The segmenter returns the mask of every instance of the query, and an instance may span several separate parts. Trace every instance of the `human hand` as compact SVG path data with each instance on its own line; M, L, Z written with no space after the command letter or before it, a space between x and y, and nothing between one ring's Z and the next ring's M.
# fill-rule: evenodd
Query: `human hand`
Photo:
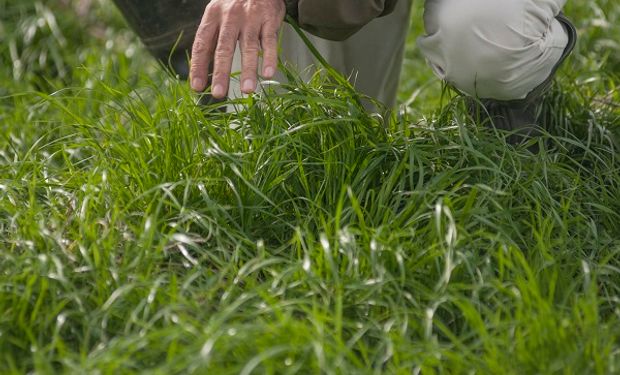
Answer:
M223 98L227 95L232 62L237 43L239 41L242 57L241 88L242 93L252 93L256 88L259 51L263 50L263 62L262 75L266 78L272 78L276 72L277 64L277 34L282 24L286 11L284 0L212 0L206 8L193 44L190 70L191 84L192 89L196 91L203 91L207 88L209 66L213 65L212 86L211 95L217 99Z

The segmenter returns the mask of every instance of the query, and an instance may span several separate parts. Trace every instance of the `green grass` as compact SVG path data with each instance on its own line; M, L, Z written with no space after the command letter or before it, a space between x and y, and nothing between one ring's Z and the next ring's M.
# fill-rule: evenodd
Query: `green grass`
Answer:
M186 84L165 75L148 57L107 1L96 2L89 13L76 18L69 4L0 0L0 209L0 373L316 373L492 373L503 374L548 373L620 373L620 95L617 86L620 82L620 5L614 0L574 1L565 9L581 31L579 48L562 71L545 105L550 132L539 155L504 144L503 137L468 120L461 98L442 89L415 49L413 39L420 31L421 2L417 4L400 96L405 103L416 88L422 88L401 113L367 114L359 104L359 95L344 85L319 77L307 84L293 79L273 92L237 101L237 114L198 107Z

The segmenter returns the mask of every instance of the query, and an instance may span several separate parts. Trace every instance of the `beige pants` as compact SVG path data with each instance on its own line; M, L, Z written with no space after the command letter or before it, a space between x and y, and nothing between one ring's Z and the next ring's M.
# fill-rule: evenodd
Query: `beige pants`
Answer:
M555 18L567 0L426 0L424 18L426 34L418 39L418 45L438 77L447 81L461 91L482 98L491 98L504 100L521 98L545 80L559 59L568 41L566 32ZM375 20L345 42L334 42L310 36L313 43L331 65L350 79L361 92L392 106L395 102L406 38L409 30L411 0L400 0L392 14ZM312 69L318 65L311 54L291 27L287 25L282 30L281 58L309 77ZM238 82L231 84L231 96L239 96L239 87ZM240 70L240 57L236 55L233 71ZM276 80L285 79L280 76Z
M424 21L427 35L418 38L418 45L426 57L437 76L445 80L463 92L476 97L506 100L523 98L547 78L560 58L568 42L568 36L566 30L555 18L560 12L566 0L427 0L425 6Z

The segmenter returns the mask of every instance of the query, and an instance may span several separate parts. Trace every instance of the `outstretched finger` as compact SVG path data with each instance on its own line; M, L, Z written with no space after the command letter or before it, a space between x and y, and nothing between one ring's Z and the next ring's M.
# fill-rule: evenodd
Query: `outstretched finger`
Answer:
M241 92L248 94L255 91L257 84L257 79L258 59L260 42L259 41L259 33L257 28L249 25L241 34L241 53L242 61L241 84Z
M273 78L276 71L278 59L278 31L281 25L274 22L268 22L263 25L261 32L261 44L263 52L263 64L262 75L266 78Z
M199 93L207 88L209 67L213 59L213 55L216 41L218 28L216 24L212 19L211 11L207 8L196 34L192 48L192 54L190 68L190 80L191 88Z
M239 36L239 30L234 23L228 23L223 25L220 29L218 40L214 55L214 66L212 80L212 96L217 99L220 99L225 97L228 91L229 82L232 63L235 50Z

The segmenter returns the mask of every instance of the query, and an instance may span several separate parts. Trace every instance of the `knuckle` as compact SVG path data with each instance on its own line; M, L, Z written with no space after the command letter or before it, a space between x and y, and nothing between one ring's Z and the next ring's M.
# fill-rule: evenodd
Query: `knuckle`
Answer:
M203 72L201 71L206 71L206 67L207 65L205 61L196 58L192 58L190 62L190 69L194 71L198 71Z
M243 32L243 37L244 41L249 43L257 41L259 37L259 34L257 30L253 28L246 28Z
M216 1L212 1L206 6L205 11L205 13L210 16L211 15L215 15L215 14L220 12L221 8L220 2Z
M192 52L196 55L200 55L206 52L207 50L207 45L201 37L197 37L194 41L192 48Z
M250 59L254 59L258 57L259 53L259 49L255 48L246 48L248 49L243 49L242 53L243 57L245 60L243 61L250 61Z
M196 32L196 35L202 37L204 37L212 32L209 21L203 21L199 26Z
M261 41L261 43L264 49L266 50L270 50L275 49L276 45L278 44L278 40L273 38L263 38Z
M229 1L222 5L221 4L220 12L226 17L234 16L238 14L242 11L243 7L243 4L239 2L235 1Z
M275 44L263 41L262 46L263 53L265 57L270 57L273 55L277 55L277 45Z
M230 27L222 27L219 34L219 41L222 42L232 43L233 41L237 39L238 34Z
M234 47L231 45L219 45L215 53L215 58L220 60L223 59L231 58L234 53Z
M265 34L261 36L261 43L268 43L273 45L277 45L279 40L279 38L277 35L273 34Z
M212 76L212 81L215 82L222 82L227 80L228 76L228 74L222 71L214 71L213 75Z
M270 38L277 39L279 35L279 29L275 28L264 28L261 33L261 36L265 38Z
M281 22L271 19L267 19L263 24L263 29L268 32L271 33L277 33L280 28Z
M247 58L243 61L242 66L242 71L247 74L249 73L251 74L255 72L257 68L258 64L258 62L256 58L252 58L248 59Z
M234 53L229 50L231 49L226 48L226 49L218 51L215 52L214 59L214 65L218 66L219 67L228 66L232 65L233 54Z
M233 12L236 13L242 11L244 7L244 2L235 1L231 1L230 3L229 1L229 9L228 7L229 12Z
M242 44L243 51L247 53L258 53L259 47L258 40L256 39L252 39L244 38Z

